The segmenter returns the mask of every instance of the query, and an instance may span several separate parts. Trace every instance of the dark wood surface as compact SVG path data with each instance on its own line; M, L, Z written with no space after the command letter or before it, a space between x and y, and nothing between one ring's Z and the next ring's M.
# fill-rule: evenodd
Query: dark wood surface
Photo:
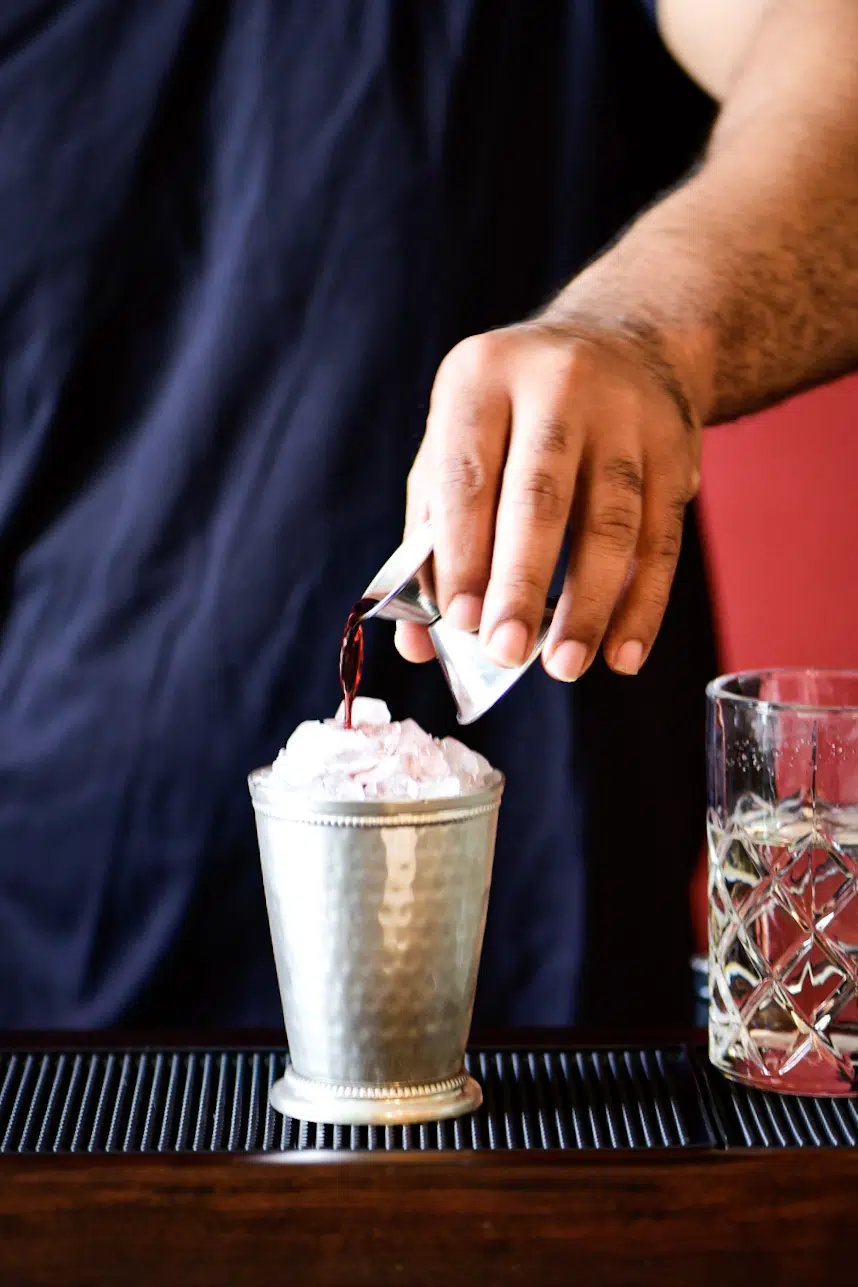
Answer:
M0 1158L0 1282L6 1287L162 1283L167 1287L332 1285L433 1284L574 1284L724 1287L855 1282L854 1233L858 1216L858 1151L641 1157L534 1155L322 1159L319 1155L263 1160L220 1158Z
M858 1219L858 1150L792 1150L621 1154L578 1153L342 1154L304 1152L272 1156L0 1156L0 1287L164 1284L168 1287L373 1285L536 1285L731 1287L858 1282L853 1246ZM146 1038L125 1033L98 1038L46 1035L0 1039L0 1047L45 1048L281 1046L283 1034ZM474 1043L498 1046L588 1045L597 1033L489 1034ZM678 1038L659 1033L659 1045Z

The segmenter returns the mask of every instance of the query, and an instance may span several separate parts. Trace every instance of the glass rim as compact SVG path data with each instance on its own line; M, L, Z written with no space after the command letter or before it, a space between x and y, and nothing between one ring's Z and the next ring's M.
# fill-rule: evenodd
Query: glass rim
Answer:
M794 713L812 716L853 715L858 717L858 701L826 704L764 699L729 690L729 685L767 677L805 676L831 680L850 680L858 686L858 668L797 667L773 667L742 670L719 676L708 683L705 690L707 699L733 703L739 706L764 707L768 710Z

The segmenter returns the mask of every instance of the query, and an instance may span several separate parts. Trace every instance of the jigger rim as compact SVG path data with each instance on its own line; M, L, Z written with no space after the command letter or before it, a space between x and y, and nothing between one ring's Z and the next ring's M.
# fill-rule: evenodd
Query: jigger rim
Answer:
M250 773L247 780L255 812L265 816L310 824L362 828L404 826L425 826L460 821L494 811L498 807L505 785L505 777L497 770L493 770L482 788L461 795L427 799L336 800L281 788L270 789L271 765L257 769Z
M405 590L431 561L433 557L433 538L430 524L427 520L408 535L378 571L364 591L363 599L376 600L361 616L361 622L370 620L382 613L391 603L400 598ZM440 618L440 612L431 594L421 605L426 609L423 624L430 626Z

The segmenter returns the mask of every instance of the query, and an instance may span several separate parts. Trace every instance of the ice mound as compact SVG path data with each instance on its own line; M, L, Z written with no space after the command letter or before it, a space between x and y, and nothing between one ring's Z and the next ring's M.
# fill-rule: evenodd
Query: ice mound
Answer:
M317 798L340 800L420 800L462 796L485 787L493 770L485 759L453 738L435 739L411 719L393 723L385 703L376 699L359 697L354 700L351 729L344 728L342 706L333 720L304 722L297 727L271 767L271 785Z

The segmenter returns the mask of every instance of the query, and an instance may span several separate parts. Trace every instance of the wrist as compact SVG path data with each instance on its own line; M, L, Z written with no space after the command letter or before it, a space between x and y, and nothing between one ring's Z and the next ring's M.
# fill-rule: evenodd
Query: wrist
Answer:
M723 298L724 283L710 266L717 261L715 230L702 215L699 178L694 178L642 216L618 242L558 293L537 320L559 329L603 339L643 362L667 389L688 420L701 427L717 414L716 383L719 318L728 301Z
M646 307L636 307L628 302L622 306L603 295L596 307L592 301L575 299L569 287L532 321L537 326L549 328L554 334L599 345L610 349L620 358L643 368L671 399L688 429L697 430L706 423L710 403L701 363L695 359L694 344L684 335Z

